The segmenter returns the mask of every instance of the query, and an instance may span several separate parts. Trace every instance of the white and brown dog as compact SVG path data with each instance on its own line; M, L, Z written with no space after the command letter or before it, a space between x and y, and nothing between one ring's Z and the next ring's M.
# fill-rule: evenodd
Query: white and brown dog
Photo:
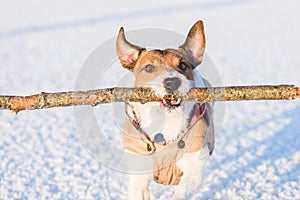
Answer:
M183 199L200 185L202 178L205 164L214 147L214 134L212 116L212 105L208 103L201 103L182 101L180 99L170 98L173 94L182 95L188 93L192 87L210 87L209 83L194 70L202 61L205 49L205 38L203 22L198 20L190 30L185 42L178 49L150 50L131 44L126 40L123 27L121 28L117 39L117 50L118 56L123 67L131 71L135 77L135 87L150 87L161 97L170 97L161 102L151 102L143 104L136 102L126 102L126 111L128 119L125 125L124 134L124 149L131 152L147 155L153 158L154 167L153 172L149 173L130 176L129 185L129 200L145 200L150 199L150 195L148 187L151 180L166 185L179 185L172 199Z

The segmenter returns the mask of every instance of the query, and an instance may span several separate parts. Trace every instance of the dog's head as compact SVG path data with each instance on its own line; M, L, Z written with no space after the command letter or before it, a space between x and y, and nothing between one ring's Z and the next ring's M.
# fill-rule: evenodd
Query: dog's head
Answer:
M125 37L123 28L120 29L117 41L117 53L120 61L123 67L131 71L135 76L135 87L151 87L158 95L162 97L166 95L177 94L182 95L187 93L194 85L194 75L193 71L202 61L205 50L205 38L203 22L198 20L191 28L185 41L178 49L152 50L146 50L146 49L132 44L127 41ZM181 102L177 99L162 102L165 107L177 107Z

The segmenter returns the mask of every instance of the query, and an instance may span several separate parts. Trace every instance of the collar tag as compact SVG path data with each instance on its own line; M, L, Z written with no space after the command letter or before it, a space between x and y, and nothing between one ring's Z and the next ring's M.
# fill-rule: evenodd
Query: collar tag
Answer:
M158 144L166 145L166 141L163 134L161 133L157 133L154 137L154 142Z

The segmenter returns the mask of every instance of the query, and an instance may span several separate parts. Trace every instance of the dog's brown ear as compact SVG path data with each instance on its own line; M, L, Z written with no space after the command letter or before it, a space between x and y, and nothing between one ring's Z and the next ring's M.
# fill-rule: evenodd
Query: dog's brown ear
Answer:
M179 51L183 52L185 54L195 67L201 63L202 61L205 50L206 45L205 40L204 26L202 21L200 20L193 25L189 32L184 44L179 47Z
M127 69L132 70L134 66L136 60L137 60L140 53L144 48L131 44L126 40L123 27L121 27L117 38L116 44L116 48L118 56L122 66Z

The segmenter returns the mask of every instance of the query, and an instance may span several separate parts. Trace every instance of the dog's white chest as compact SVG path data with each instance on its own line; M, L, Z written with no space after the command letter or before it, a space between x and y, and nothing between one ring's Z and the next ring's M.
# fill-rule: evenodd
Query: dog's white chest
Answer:
M175 140L181 132L185 130L187 126L189 114L191 109L188 105L188 109L181 106L171 111L161 107L159 102L152 102L144 104L136 103L132 103L140 123L142 129L149 135L151 139L158 133L163 134L164 138L167 142Z

